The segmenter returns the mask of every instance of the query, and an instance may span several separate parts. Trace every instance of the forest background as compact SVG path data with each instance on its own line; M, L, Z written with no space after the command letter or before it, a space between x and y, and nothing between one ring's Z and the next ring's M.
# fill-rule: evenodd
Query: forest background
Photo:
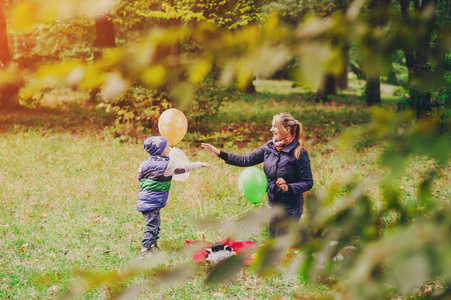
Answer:
M1 299L122 299L177 298L214 299L241 298L260 299L443 299L450 297L451 263L450 151L450 0L318 1L200 1L96 1L1 0L0 5L0 220L1 240L0 249ZM293 224L285 237L266 243L267 203L249 204L238 192L237 179L241 169L229 167L199 149L200 142L209 142L227 151L245 154L270 140L269 128L274 114L287 110L303 123L315 181L314 189L306 194L305 212L299 225ZM137 187L136 168L146 157L141 145L144 138L158 133L157 124L160 113L173 106L185 112L189 122L188 132L179 146L192 161L210 161L214 170L193 172L185 182L174 182L163 216L161 247L163 251L151 261L138 261L143 220L135 208ZM228 236L238 240L252 240L262 244L251 266L243 267L241 254L217 266L192 263L184 240L218 241ZM347 253L342 260L333 259Z

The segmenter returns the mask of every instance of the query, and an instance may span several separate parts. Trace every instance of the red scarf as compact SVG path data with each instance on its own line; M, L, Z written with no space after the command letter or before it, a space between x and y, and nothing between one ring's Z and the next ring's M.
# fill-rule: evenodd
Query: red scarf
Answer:
M293 141L295 137L295 135L293 135L281 141L275 141L273 142L276 149L280 152L282 149Z

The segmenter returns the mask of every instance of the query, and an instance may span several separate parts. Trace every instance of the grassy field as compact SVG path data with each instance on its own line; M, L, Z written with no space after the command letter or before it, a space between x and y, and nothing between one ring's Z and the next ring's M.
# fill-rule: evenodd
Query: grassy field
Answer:
M292 299L298 296L318 297L329 293L328 287L281 272L264 277L258 275L250 268L243 271L234 279L222 284L208 286L203 283L211 267L192 263L184 241L204 238L215 242L229 236L237 240L250 240L262 243L267 239L266 219L259 224L238 225L220 229L203 226L198 219L211 220L215 223L238 220L248 213L268 206L265 202L255 205L248 202L240 195L237 185L237 178L242 169L229 166L200 149L199 145L183 142L176 146L187 154L191 161L208 161L213 167L212 171L204 169L193 171L186 182L173 182L167 206L162 211L162 224L159 245L163 252L152 261L139 261L140 241L144 225L142 217L135 209L138 184L136 177L138 166L147 156L140 143L119 143L110 137L106 128L111 125L111 118L79 107L74 110L41 109L20 113L4 112L0 118L0 232L0 299L52 299L69 291L80 299L105 299L119 291L125 291L124 299ZM247 153L268 140L272 114L288 110L303 123L308 137L307 148L310 154L315 185L311 193L326 193L331 190L342 193L341 187L353 176L367 182L374 205L379 205L380 194L375 181L386 173L378 163L379 147L361 152L343 153L337 146L337 136L345 127L368 122L370 113L361 102L344 102L354 96L339 95L341 100L332 105L316 105L297 91L288 94L282 91L289 89L285 82L260 82L257 86L260 92L254 97L243 96L241 100L223 103L218 119L238 134L233 140L217 142L225 149L239 153ZM432 162L425 159L415 161L408 169L402 183L404 200L408 202L412 198L422 177L431 167ZM448 167L434 186L434 196L439 202L450 198L450 172ZM308 211L300 222L308 222ZM183 281L173 280L175 276Z

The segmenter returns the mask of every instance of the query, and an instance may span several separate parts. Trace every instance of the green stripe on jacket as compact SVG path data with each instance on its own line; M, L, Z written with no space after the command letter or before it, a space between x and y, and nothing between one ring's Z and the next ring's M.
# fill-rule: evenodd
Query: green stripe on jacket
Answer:
M163 192L168 192L170 188L171 184L171 181L166 181L162 182L153 180L151 179L145 178L140 180L140 189L143 190L149 190Z

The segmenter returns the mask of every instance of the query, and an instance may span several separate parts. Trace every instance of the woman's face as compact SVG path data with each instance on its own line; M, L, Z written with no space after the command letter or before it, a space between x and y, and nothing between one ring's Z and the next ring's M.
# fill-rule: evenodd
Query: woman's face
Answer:
M290 137L290 132L289 128L286 128L280 125L279 124L278 120L274 117L272 122L272 126L270 130L270 131L273 135L273 139L276 141L280 141Z

